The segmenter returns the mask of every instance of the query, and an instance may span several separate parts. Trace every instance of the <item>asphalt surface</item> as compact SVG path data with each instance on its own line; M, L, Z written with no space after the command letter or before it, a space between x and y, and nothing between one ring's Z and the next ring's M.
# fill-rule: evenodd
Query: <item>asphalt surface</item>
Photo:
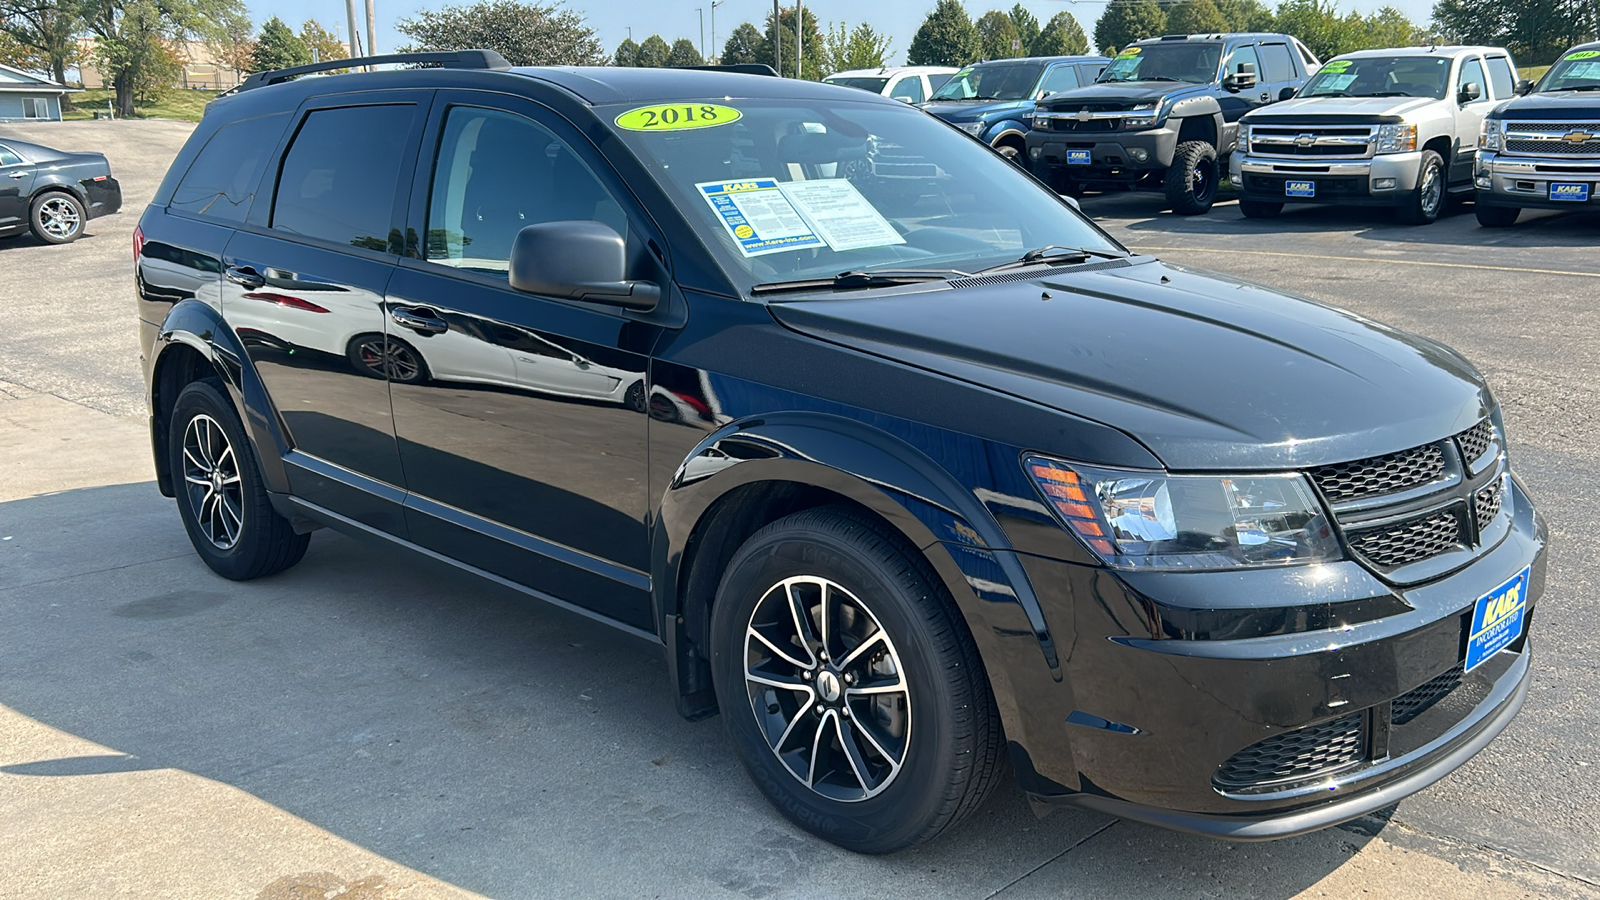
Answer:
M688 724L674 716L658 649L403 553L319 531L304 563L281 576L241 585L218 580L195 559L172 506L152 484L137 358L130 264L132 226L190 126L157 121L0 127L0 134L107 153L127 194L124 214L95 222L77 245L48 248L28 236L0 242L0 533L0 898L124 894L208 897L662 896L673 897L1195 897L1600 897L1600 650L1592 636L1597 607L1587 569L1600 529L1589 500L1600 495L1594 351L1600 325L1600 217L1531 213L1512 231L1482 231L1468 211L1422 229L1394 225L1385 212L1293 208L1276 222L1244 221L1231 202L1198 219L1170 216L1153 194L1089 197L1083 207L1122 241L1170 260L1297 292L1452 344L1483 368L1506 411L1513 463L1550 519L1554 541L1549 587L1533 627L1536 680L1525 711L1497 741L1460 771L1380 818L1276 844L1240 846L1194 839L1072 810L1037 821L1014 788L1005 788L962 830L889 859L854 856L794 830L751 787L724 742L720 719Z

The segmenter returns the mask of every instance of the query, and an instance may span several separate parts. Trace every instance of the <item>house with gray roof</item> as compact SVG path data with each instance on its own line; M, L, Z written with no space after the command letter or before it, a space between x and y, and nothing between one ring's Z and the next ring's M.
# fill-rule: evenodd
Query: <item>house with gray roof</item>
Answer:
M62 117L62 99L66 94L79 91L42 77L0 64L0 122L59 121Z

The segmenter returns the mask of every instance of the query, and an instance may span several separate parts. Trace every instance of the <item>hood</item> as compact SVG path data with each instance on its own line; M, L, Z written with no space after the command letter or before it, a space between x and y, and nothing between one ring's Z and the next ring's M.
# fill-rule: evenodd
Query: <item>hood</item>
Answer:
M1076 109L1074 104L1083 102L1106 103L1126 102L1130 105L1183 93L1208 93L1211 89L1210 85L1185 82L1147 81L1100 83L1053 94L1039 104L1041 108L1056 110L1061 108Z
M1505 119L1546 119L1567 120L1575 118L1586 120L1600 119L1600 92L1590 91L1552 91L1534 93L1513 99L1500 106L1490 114L1490 118Z
M921 109L946 121L953 122L968 122L1015 111L1027 112L1032 110L1034 103L1028 100L1004 101L931 101L920 105Z
M1349 461L1417 446L1462 431L1483 416L1486 393L1476 369L1447 347L1329 307L1253 285L1150 261L1092 271L1057 271L1026 281L771 304L777 321L802 333L1020 397L1119 429L1141 442L1172 470L1272 470Z
M1370 117L1374 120L1385 117L1399 118L1425 109L1442 101L1421 97L1299 97L1267 106L1244 117L1251 122L1301 120L1324 116Z

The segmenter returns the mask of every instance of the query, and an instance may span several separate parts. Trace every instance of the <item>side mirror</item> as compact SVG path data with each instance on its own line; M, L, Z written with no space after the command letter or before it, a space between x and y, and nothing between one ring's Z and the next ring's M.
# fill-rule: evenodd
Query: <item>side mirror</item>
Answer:
M1078 199L1069 195L1058 194L1061 200L1074 209L1081 212L1081 205Z
M906 96L897 96L892 99L895 99L910 105L914 102L910 97Z
M1461 86L1459 97L1459 102L1464 104L1475 101L1481 98L1482 94L1482 90L1479 84L1475 83L1469 83Z
M1284 87L1279 93L1277 98L1279 102L1291 99L1295 96L1297 89L1293 87Z
M608 225L590 219L532 224L521 229L514 240L509 261L509 281L512 288L526 293L615 305L647 312L657 306L661 291L659 286L647 282L626 280L626 244L624 238Z
M1258 83L1254 63L1240 63L1236 72L1228 78L1227 87L1233 90L1242 90L1254 87Z
M1516 83L1514 90L1515 94L1519 96L1525 96L1532 92L1534 84L1531 80L1525 79L1519 79Z

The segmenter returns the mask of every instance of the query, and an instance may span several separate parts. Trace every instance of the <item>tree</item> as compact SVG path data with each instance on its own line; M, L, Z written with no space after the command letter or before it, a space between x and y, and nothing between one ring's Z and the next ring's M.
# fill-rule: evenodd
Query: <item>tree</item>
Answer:
M514 66L570 65L603 65L608 58L595 33L576 12L559 8L559 4L544 5L536 0L478 0L468 6L445 6L435 10L422 10L413 18L400 19L396 29L411 40L397 52L439 51L484 48L496 50Z
M1365 46L1366 26L1358 13L1340 17L1334 0L1285 0L1278 8L1275 19L1278 30L1295 35L1319 58L1325 59Z
M248 17L241 0L80 0L84 27L95 41L95 55L102 73L113 86L116 112L126 117L134 114L135 98L153 98L170 87L182 73L183 60L172 48L192 39L211 41L248 29Z
M745 21L735 29L726 42L719 60L723 65L743 64L753 64L763 62L763 49L765 40L754 24Z
M687 38L679 38L671 46L666 65L673 67L683 67L704 65L704 60L692 41Z
M235 23L223 33L206 41L208 50L214 60L237 73L247 73L253 70L256 44L252 28L247 18Z
M1227 31L1227 22L1212 0L1183 0L1169 10L1166 30L1175 34L1209 34Z
M1035 16L1018 2L1010 11L1008 15L1012 20L1022 44L1024 55L1036 55L1033 49L1034 44L1040 33L1040 24Z
M1216 6L1222 15L1227 31L1240 32L1272 32L1277 30L1272 11L1258 0L1214 0Z
M1166 15L1155 0L1129 0L1129 2L1114 2L1109 4L1095 26L1094 37L1096 45L1105 53L1113 53L1134 41L1166 34Z
M77 39L81 18L76 3L71 0L0 0L0 51L9 64L17 68L46 74L57 83L65 84L65 70L79 61L81 56Z
M1432 10L1434 26L1454 41L1507 47L1521 65L1542 65L1553 63L1563 51L1583 35L1593 36L1600 13L1600 4L1567 0L1499 0L1493 4L1486 0L1439 0Z
M991 10L979 18L975 25L978 39L980 57L984 59L1000 59L1020 57L1026 53L1026 49L1021 40L1014 23L1008 15L997 10Z
M311 63L311 50L278 16L273 16L263 24L256 40L250 72L262 72Z
M959 0L938 0L936 7L928 15L913 37L908 54L908 65L961 66L976 60L980 53L977 32Z
M1365 20L1365 49L1417 46L1426 42L1427 36L1426 31L1414 23L1402 12L1391 6L1386 6L1368 15Z
M660 35L652 34L641 43L636 64L641 67L666 67L671 53L671 48Z
M638 67L638 56L640 49L639 44L633 41L630 37L623 40L617 47L612 60L613 64L620 67Z
M801 67L802 77L808 80L819 80L828 73L824 71L830 63L827 41L820 30L818 20L810 8L805 8L803 21L804 41L801 51L804 58ZM783 67L779 74L788 77L793 77L796 41L794 10L785 8L779 19L782 44L782 55ZM772 16L769 12L763 34L763 56L756 61L776 68L772 44Z
M878 35L869 24L864 23L848 31L845 23L839 23L836 29L831 28L825 35L827 66L829 73L852 70L878 68L885 65L892 39L885 35Z
M349 53L346 44L314 18L302 23L299 38L314 54L317 61L323 61L349 58Z
M1089 48L1088 39L1079 23L1069 12L1061 11L1052 16L1034 42L1030 55L1045 56L1078 55L1088 54Z

